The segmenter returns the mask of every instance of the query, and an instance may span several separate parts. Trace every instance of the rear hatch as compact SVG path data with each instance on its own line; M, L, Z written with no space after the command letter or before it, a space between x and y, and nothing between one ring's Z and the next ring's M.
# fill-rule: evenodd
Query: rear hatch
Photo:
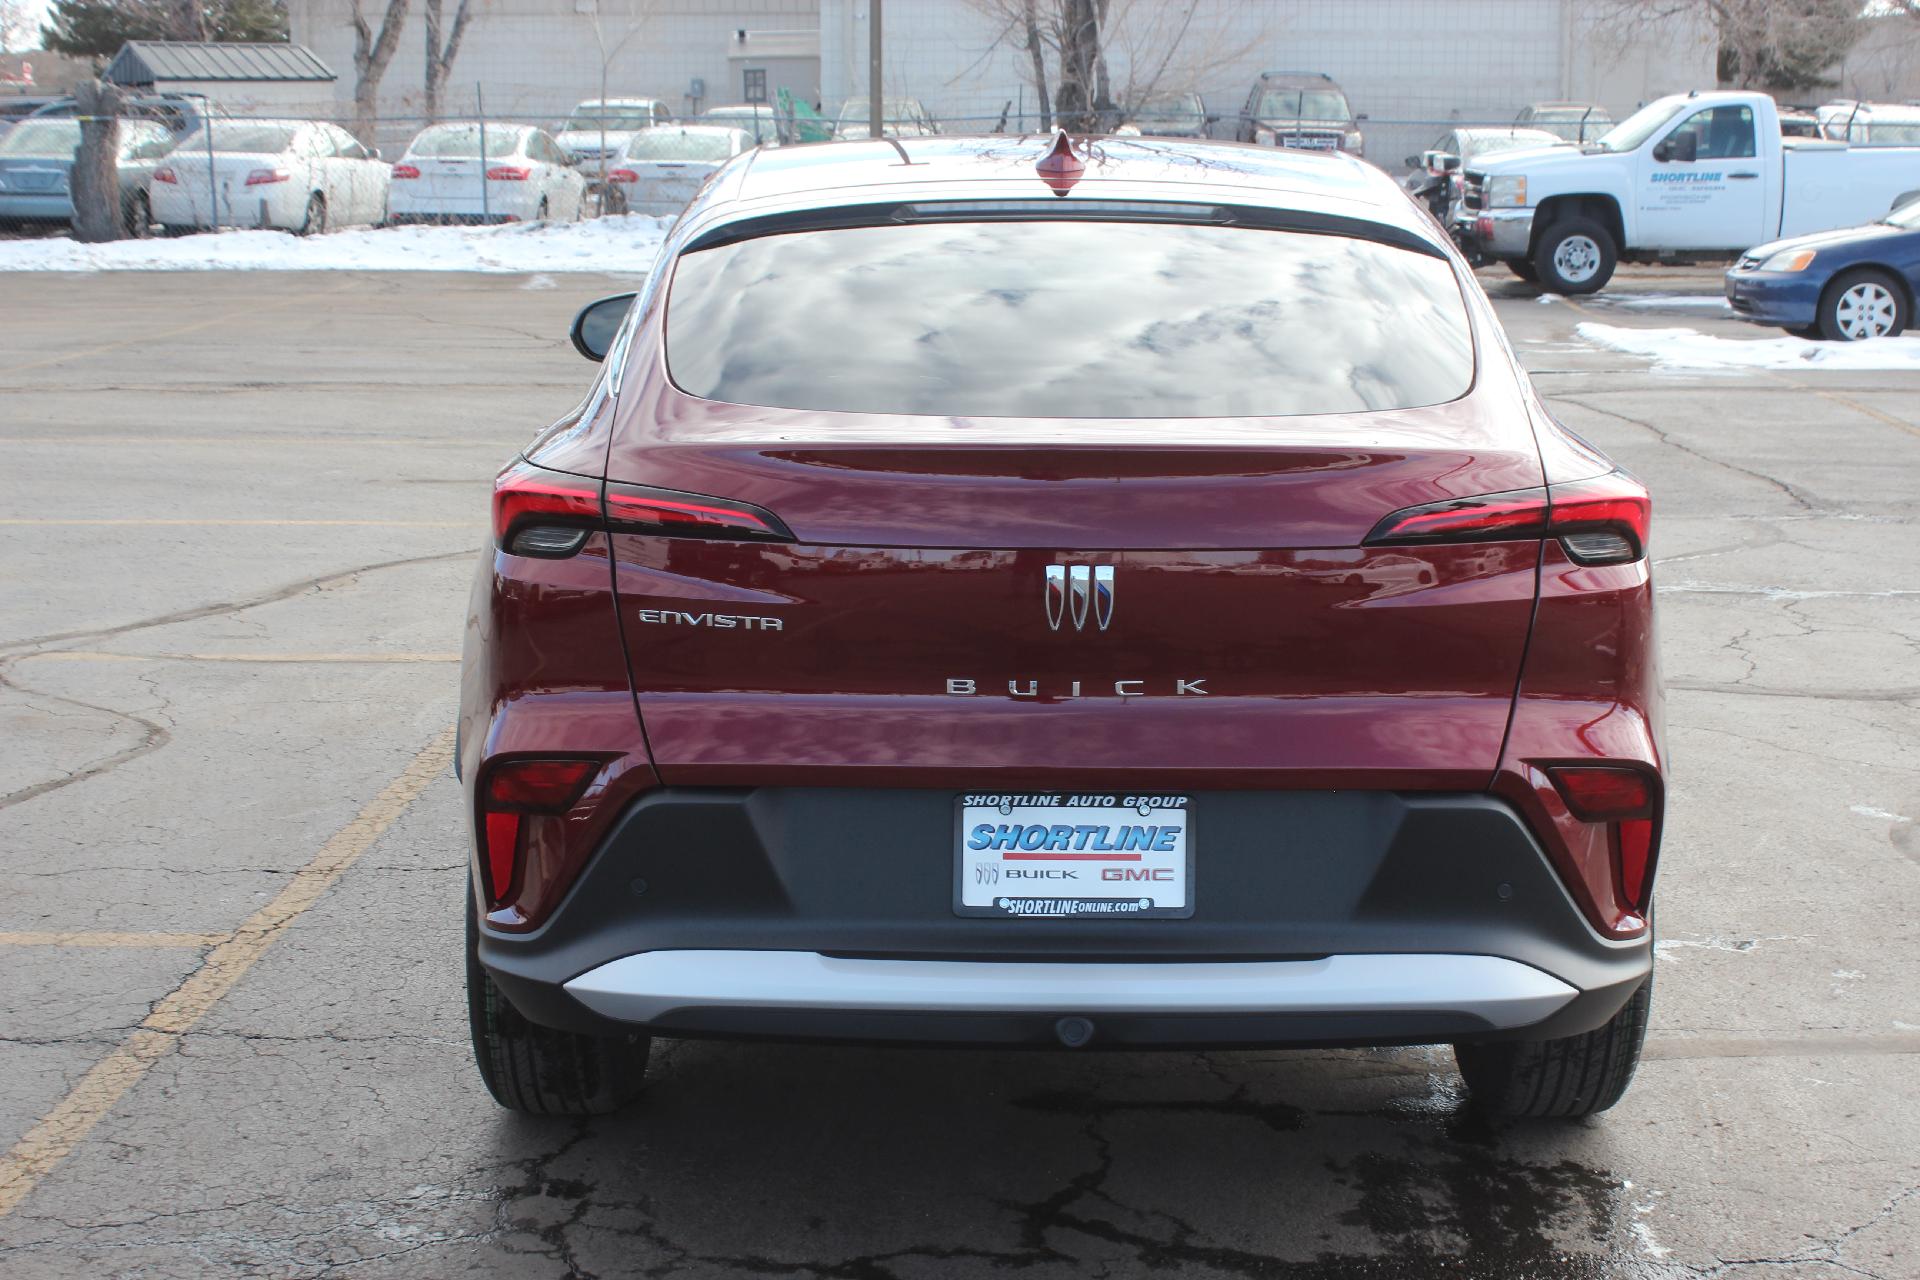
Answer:
M1510 374L1473 381L1470 328L1446 259L1314 235L1250 265L1241 231L1153 240L1166 229L1074 230L1080 263L1053 271L1045 297L979 302L1058 247L1047 234L908 237L903 229L778 236L781 245L678 264L668 347L636 361L608 459L610 510L703 494L723 499L717 538L614 534L615 579L634 688L658 769L668 784L1482 787L1495 769L1534 607L1539 541L1369 546L1368 533L1390 512L1439 500L1538 487L1543 477L1525 406ZM1344 353L1287 324L1263 357L1246 331L1307 279L1338 296L1346 279L1387 286L1398 269L1405 289L1341 326L1336 342L1383 345ZM1250 395L1284 410L1375 401L1386 408L1276 416L1080 417L1061 410L1232 409ZM1091 341L1092 373L1032 383L1033 367L1066 358L1061 326ZM1423 368L1382 372L1392 346L1437 341L1447 348ZM1228 380L1174 383L1219 368L1182 354L1197 335L1235 371ZM1123 342L1098 328L1129 308L1148 313L1147 336ZM1129 254L1163 254L1175 286L1129 270ZM889 274L947 261L966 265L920 287ZM753 280L778 279L788 306L759 312ZM924 413L946 398L980 407L979 418ZM882 236L809 254L801 242L863 234ZM1453 337L1411 338L1396 314L1430 335L1457 321ZM1180 315L1168 287L1205 299ZM977 347L1011 327L989 364ZM1000 412L1023 403L1048 415L1021 419ZM757 540L756 520L791 540ZM1253 264L1273 275L1245 284Z

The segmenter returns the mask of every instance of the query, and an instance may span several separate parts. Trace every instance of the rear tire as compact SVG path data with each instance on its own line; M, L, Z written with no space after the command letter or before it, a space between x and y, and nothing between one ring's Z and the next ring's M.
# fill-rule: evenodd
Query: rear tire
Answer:
M124 223L125 232L128 238L141 239L151 236L153 223L149 199L145 193L136 193L126 201Z
M1653 984L1652 973L1615 1016L1594 1031L1564 1038L1455 1044L1454 1053L1475 1107L1486 1115L1511 1119L1580 1118L1607 1110L1620 1100L1634 1076L1644 1040Z
M545 223L549 218L549 202L543 197L539 203L535 215L535 221Z
M1910 320L1907 298L1899 283L1886 273L1868 268L1844 272L1828 285L1819 304L1817 326L1822 337L1835 341L1855 341L1875 337L1894 337L1903 332Z
M324 197L316 191L310 197L306 207L304 221L296 234L303 236L323 235L327 229L327 206Z
M579 1116L611 1113L633 1099L642 1090L651 1037L638 1033L621 1038L605 1038L544 1027L530 1022L509 1002L477 959L477 928L470 903L466 911L467 996L471 1035L477 1064L488 1091L502 1107L527 1114L553 1116Z
M1524 281L1535 284L1539 279L1539 274L1532 262L1519 260L1507 260L1505 264L1512 274Z
M1571 295L1582 295L1597 292L1609 281L1617 265L1618 251L1610 233L1597 222L1580 216L1556 221L1541 233L1531 262L1540 285L1549 292Z

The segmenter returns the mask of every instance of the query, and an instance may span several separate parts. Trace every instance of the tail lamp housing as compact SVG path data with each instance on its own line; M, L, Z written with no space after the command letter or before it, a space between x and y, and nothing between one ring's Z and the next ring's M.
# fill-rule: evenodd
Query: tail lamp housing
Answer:
M599 758L540 758L498 760L489 766L479 788L481 862L489 905L497 906L509 900L516 886L529 817L563 815L578 802L602 766Z
M1396 545L1557 538L1570 559L1584 565L1628 564L1646 556L1650 526L1650 500L1645 488L1625 472L1615 471L1588 480L1437 502L1398 510L1381 519L1365 540L1366 545Z
M177 175L171 166L163 166L155 170L152 176L152 181L173 185L178 183Z
M1606 825L1621 901L1644 917L1648 908L1655 861L1660 813L1660 787L1654 776L1642 769L1608 765L1549 766L1546 772L1572 817L1579 821Z
M412 180L421 178L421 170L416 166L409 163L400 163L393 166L390 176L392 180Z
M281 168L258 168L250 171L243 184L249 187L282 183L289 181L291 176L288 170Z
M512 554L557 559L575 555L593 531L622 532L672 537L743 541L793 542L795 536L775 514L750 503L642 486L599 481L544 469L522 461L508 467L496 479L493 501L493 524L497 547Z
M619 168L611 171L607 176L609 181L625 184L637 183L639 179L637 172L631 169Z
M488 168L485 175L489 181L524 181L530 178L532 171L531 167L522 166L501 165Z

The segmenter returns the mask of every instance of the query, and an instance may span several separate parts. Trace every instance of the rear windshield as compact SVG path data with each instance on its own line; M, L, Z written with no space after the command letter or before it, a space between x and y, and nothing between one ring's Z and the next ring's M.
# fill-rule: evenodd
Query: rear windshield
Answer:
M1474 375L1470 328L1454 272L1443 258L1341 236L1202 225L1051 220L869 227L767 236L682 255L670 286L666 347L671 374L682 390L710 400L796 409L968 417L1011 416L1137 418L1294 415L1407 408L1444 402L1465 393Z
M408 154L415 157L434 158L479 158L481 154L481 127L477 123L442 126L423 131L408 148ZM489 158L499 158L514 154L519 142L519 131L510 128L491 127L486 130L485 155Z
M81 124L76 118L26 120L0 138L0 155L67 160L72 159L81 139Z
M212 131L212 151L219 152L276 154L289 150L298 125L263 124L237 121L216 121L200 129L178 144L176 149L184 153L208 150L208 128Z
M653 114L650 107L635 105L613 105L583 104L575 109L563 126L564 131L590 131L604 128L610 130L633 130L653 123Z
M635 135L626 146L627 158L637 160L692 161L718 161L727 159L730 154L730 141L725 135L684 133L665 131L646 131Z

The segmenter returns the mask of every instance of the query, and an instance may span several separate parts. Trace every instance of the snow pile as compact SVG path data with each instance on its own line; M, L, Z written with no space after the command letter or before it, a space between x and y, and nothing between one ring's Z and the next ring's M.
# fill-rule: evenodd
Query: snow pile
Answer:
M174 239L130 240L91 245L60 238L0 241L0 271L215 270L272 270L452 271L500 273L563 272L647 273L651 268L671 219L643 215L623 215L573 223L524 223L489 226L416 226L352 229L304 239L280 232L255 230L197 234Z
M1920 370L1920 339L1910 336L1874 339L1850 343L1811 341L1789 336L1764 339L1730 339L1706 335L1689 328L1632 328L1585 321L1576 326L1577 336L1594 345L1652 359L1658 371L1722 371L1752 369L1798 370L1815 369L1851 371Z
M1616 296L1587 299L1589 305L1597 303L1635 310L1701 310L1722 313L1731 313L1731 308L1726 299L1721 295L1621 294Z

